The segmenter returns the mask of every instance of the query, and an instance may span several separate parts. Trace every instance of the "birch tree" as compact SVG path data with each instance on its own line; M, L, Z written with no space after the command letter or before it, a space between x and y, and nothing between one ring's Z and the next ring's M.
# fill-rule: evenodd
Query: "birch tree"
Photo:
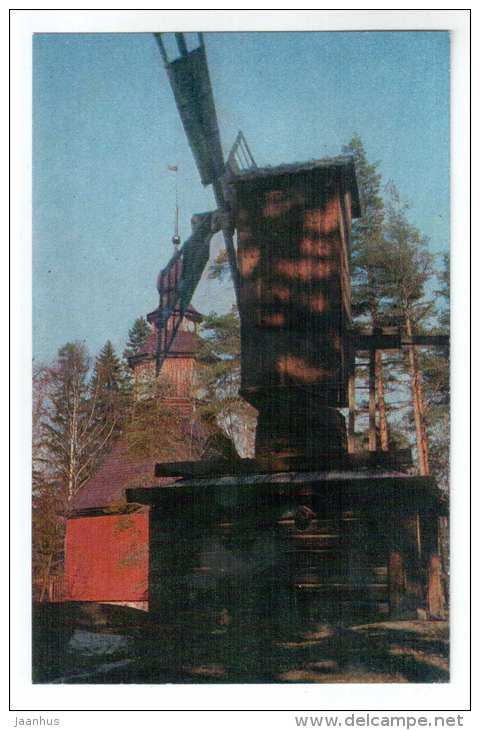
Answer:
M51 369L51 400L49 417L44 422L44 445L48 451L50 461L56 481L60 485L66 513L79 490L90 476L100 459L111 444L120 418L120 412L117 407L113 408L113 394L115 390L111 371L107 373L99 360L91 382L88 377L90 365L88 353L83 343L74 342L66 344L59 350L57 360Z
M41 601L46 596L51 575L58 573L61 569L63 553L64 524L62 507L58 495L58 489L48 451L44 443L44 422L49 417L51 382L51 374L49 366L34 364L33 369L32 396L32 573L34 598Z

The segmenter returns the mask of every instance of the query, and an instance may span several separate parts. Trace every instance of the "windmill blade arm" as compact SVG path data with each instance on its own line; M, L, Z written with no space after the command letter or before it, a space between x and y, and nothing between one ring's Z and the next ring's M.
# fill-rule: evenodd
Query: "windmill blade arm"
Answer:
M174 254L169 263L161 272L158 278L157 284L160 300L157 323L157 375L160 371L163 363L174 341L178 327L190 304L194 293L209 260L210 248L210 242L218 227L215 223L215 213L210 212L196 215L192 218L192 234L185 242L180 250ZM179 315L178 320L168 333L167 322L177 311Z
M160 48L181 120L200 175L202 185L212 184L218 208L224 211L228 208L228 194L225 188L225 166L215 106L209 73L203 37L199 36L200 46L189 52L182 34L176 34L181 56L169 63L160 34L155 34ZM238 300L239 292L239 274L233 238L233 232L229 226L223 229L225 244L230 265L235 292Z
M214 213L205 213L192 217L192 224L194 229L192 235L185 243L183 247L183 266L182 277L180 287L180 310L183 315L190 303L194 293L208 262L210 253L210 242L215 232L213 224Z
M201 178L203 185L211 184L223 174L225 168L218 124L206 57L205 49L202 45L189 52L183 40L182 56L168 63L162 41L157 38L181 120Z
M219 228L215 221L218 214L214 212L197 214L192 217L192 234L184 243L182 247L174 254L167 265L160 273L157 279L157 288L161 298L160 303L164 319L169 317L179 305L184 312L188 308L191 298L207 264L209 257L210 241L214 234ZM191 290L190 299L187 292Z

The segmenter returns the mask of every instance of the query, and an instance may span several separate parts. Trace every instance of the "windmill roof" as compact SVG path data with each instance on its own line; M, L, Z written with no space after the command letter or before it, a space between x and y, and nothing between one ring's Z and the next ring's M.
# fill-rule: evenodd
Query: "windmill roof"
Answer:
M339 156L292 163L275 166L253 167L239 172L232 181L233 185L240 184L246 182L251 183L255 181L272 177L276 177L320 170L336 169L345 171L352 193L352 212L355 218L361 215L359 193L356 178L354 159L351 155L339 155Z

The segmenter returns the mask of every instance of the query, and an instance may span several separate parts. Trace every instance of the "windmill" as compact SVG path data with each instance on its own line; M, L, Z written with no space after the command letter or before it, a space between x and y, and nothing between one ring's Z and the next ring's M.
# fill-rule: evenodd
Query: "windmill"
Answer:
M227 160L224 160L202 33L198 34L199 47L188 51L184 34L175 33L179 56L170 62L160 33L155 34L181 119L203 186L212 185L218 210L192 217L193 233L160 274L158 284L160 297L157 350L157 375L208 261L210 240L216 231L222 231L242 323L242 396L259 411L258 442L264 431L266 451L270 449L272 424L281 425L285 412L297 411L298 438L301 442L305 432L315 433L314 445L317 449L320 432L324 434L329 449L333 448L332 433L339 434L335 449L343 450L343 418L338 411L344 407L349 409L349 443L353 445L355 414L355 353L367 353L369 364L370 425L369 430L369 451L376 452L375 401L375 351L420 346L448 346L447 335L404 335L400 328L358 332L351 327L350 276L350 230L352 219L362 215L353 157L345 155L272 168L258 168L242 132L238 134ZM243 211L236 223L239 234L238 259L256 271L246 276L238 268L234 237L233 211L238 208ZM283 229L285 211L291 210L290 223ZM313 421L305 425L304 419L311 409ZM174 326L168 330L167 321L175 313ZM321 398L313 409L312 393ZM263 210L257 206L261 197Z
M257 167L243 133L239 132L226 162L224 160L214 100L209 75L203 35L198 33L199 46L189 52L183 32L175 35L180 56L172 61L168 59L161 33L155 33L155 37L161 53L186 135L204 186L212 185L218 210L195 215L192 219L192 235L175 252L166 267L160 272L157 284L160 299L159 303L157 327L156 370L158 375L209 259L211 237L217 232L222 230L236 297L239 292L239 279L230 213L232 201L232 194L228 186L229 180L240 171ZM174 313L179 315L174 317L173 325L169 330L167 323Z
M175 34L180 56L169 62L160 33L156 35L180 115L203 185L213 188L218 209L192 217L193 233L159 276L160 322L178 311L177 327L208 261L210 239L217 230L223 233L241 318L241 396L258 411L254 459L157 463L155 475L178 479L171 487L131 489L127 493L128 502L150 505L159 515L151 520L162 531L161 580L151 582L152 602L175 619L185 607L185 586L198 586L206 573L212 581L213 606L203 587L192 591L191 607L216 613L217 596L223 596L234 614L244 594L250 603L238 612L239 636L259 629L258 616L275 616L275 627L291 625L286 601L272 604L272 597L288 592L293 622L299 595L313 617L325 607L334 614L350 601L355 617L366 602L375 613L387 606L392 615L408 615L427 604L431 616L442 616L443 598L439 567L437 517L445 510L433 480L425 474L411 475L411 452L377 452L374 437L367 452L354 451L355 352L368 353L370 369L371 436L375 436L375 351L442 343L437 336L409 335L381 330L354 332L351 319L350 257L352 220L362 215L353 157L343 156L257 169L243 134L239 134L226 161L223 156L203 40L199 34L199 47L189 51L182 33ZM234 556L236 548L242 556L250 550L244 574L233 560L217 580L214 576L226 553ZM157 371L176 333L159 327ZM388 576L378 604L377 567ZM316 518L322 524L307 535L303 532ZM170 568L163 547L168 541L172 546ZM339 577L330 583L332 560ZM165 513L172 517L167 528L161 520ZM348 432L343 410L349 408ZM272 549L269 536L274 536L278 548ZM234 225L237 232L237 247L233 239ZM331 546L325 552L325 536Z

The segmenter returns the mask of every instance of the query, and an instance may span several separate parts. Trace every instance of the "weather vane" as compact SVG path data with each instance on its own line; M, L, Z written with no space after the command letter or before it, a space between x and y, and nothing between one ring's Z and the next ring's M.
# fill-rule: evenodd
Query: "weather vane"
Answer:
M175 247L176 252L181 242L179 234L179 216L178 193L178 165L168 165L168 170L175 173L175 209L174 230L174 234L172 238L172 242Z

